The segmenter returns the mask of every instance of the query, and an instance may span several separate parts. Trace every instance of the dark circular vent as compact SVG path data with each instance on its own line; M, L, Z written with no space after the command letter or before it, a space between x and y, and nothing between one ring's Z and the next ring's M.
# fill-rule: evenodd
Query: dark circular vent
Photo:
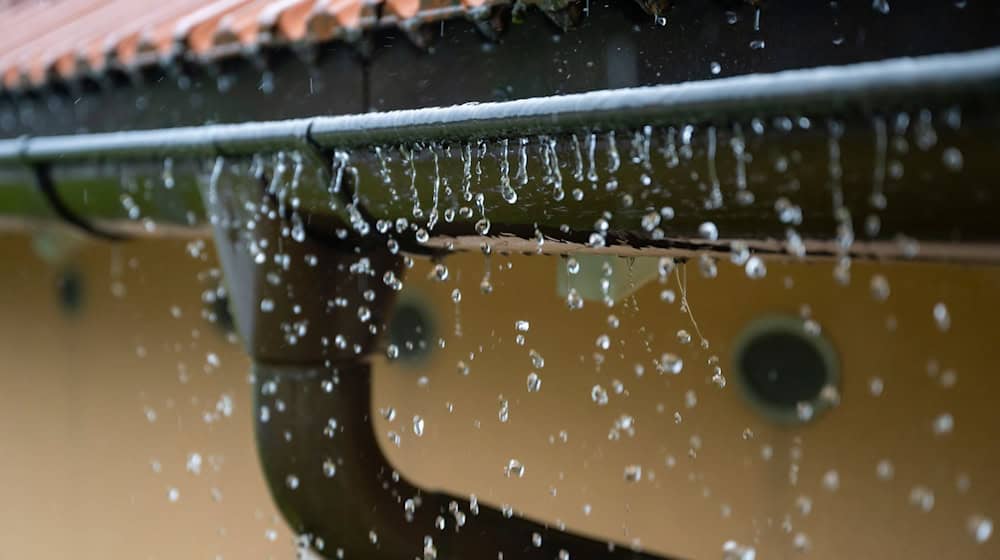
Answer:
M434 334L433 321L426 309L415 302L402 300L398 302L395 307L389 325L389 342L398 348L398 359L402 361L418 361L430 352L432 346Z
M749 399L767 415L781 421L804 421L799 409L800 404L809 404L816 413L828 405L820 396L825 386L837 386L839 378L836 356L832 346L821 334L809 334L803 328L803 321L787 317L770 317L753 322L739 338L734 351L734 362L741 383Z

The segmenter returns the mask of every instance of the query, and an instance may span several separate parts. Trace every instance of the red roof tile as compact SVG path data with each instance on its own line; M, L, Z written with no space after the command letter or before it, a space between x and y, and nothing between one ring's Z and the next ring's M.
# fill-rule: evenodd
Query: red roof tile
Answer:
M430 21L453 17L488 4L509 4L514 0L23 0L0 4L0 83L0 87L14 89L41 85L53 78L69 79L105 71L110 66L135 67L178 56L205 58L227 56L244 48L261 45L334 40L375 26L397 25L410 21ZM580 0L524 0L554 9Z

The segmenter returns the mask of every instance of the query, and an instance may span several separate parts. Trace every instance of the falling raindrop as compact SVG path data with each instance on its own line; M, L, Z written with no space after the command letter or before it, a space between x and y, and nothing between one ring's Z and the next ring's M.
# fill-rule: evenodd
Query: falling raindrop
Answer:
M947 307L944 303L940 302L933 307L933 318L939 330L943 332L948 331L951 325L951 319L949 311Z
M745 272L748 278L755 279L765 278L767 272L766 267L763 261L759 256L753 255L746 261Z
M625 481L634 483L641 481L642 477L642 469L641 465L634 464L628 465L624 468L624 477Z
M876 301L886 301L890 294L890 286L886 277L880 274L877 274L872 276L870 283L870 288L872 296Z
M932 428L933 426L933 432L937 435L946 435L951 433L954 428L954 419L952 415L946 412L940 414L934 418Z
M719 237L719 232L717 226L712 222L704 222L700 224L698 231L700 237L712 241L716 241Z
M718 271L716 260L710 255L706 253L702 253L699 257L698 265L699 267L699 271L704 278L716 278Z
M869 391L872 396L877 397L881 396L884 390L884 382L881 378L876 376L869 379Z
M657 371L662 374L665 373L676 375L680 374L683 368L683 360L677 355L670 353L663 353L660 360L657 364Z
M570 288L567 294L567 300L566 298L567 306L572 310L578 310L582 308L584 303L583 298L575 288Z
M595 344L598 348L602 350L608 350L610 347L610 339L607 334L602 334L597 337Z
M531 349L529 352L529 356L534 367L540 369L545 366L545 362L543 357L535 350Z
M838 471L834 470L828 470L823 476L822 483L824 488L832 492L837 491L840 486L840 479Z
M722 560L756 560L756 551L754 547L748 545L744 545L732 540L728 540L723 544L722 551L723 553Z
M538 392L540 390L542 382L540 377L535 372L531 372L527 377L527 391L530 393Z
M888 481L894 477L895 472L893 463L887 459L881 459L876 466L876 475L879 480Z
M591 397L592 401L601 406L607 405L609 400L607 391L600 385L593 385L591 392Z
M916 485L911 489L909 497L910 504L917 507L924 512L930 512L933 508L935 504L935 495L933 491L925 486L921 485Z
M812 404L807 402L801 401L796 404L796 410L797 416L799 420L804 422L808 421L812 419L814 415L814 408Z
M967 526L970 533L976 542L980 544L984 543L990 539L993 529L993 521L988 517L979 514L970 516L967 522Z
M953 172L959 172L962 170L964 163L963 154L958 148L950 147L943 150L942 155L942 161L947 169Z

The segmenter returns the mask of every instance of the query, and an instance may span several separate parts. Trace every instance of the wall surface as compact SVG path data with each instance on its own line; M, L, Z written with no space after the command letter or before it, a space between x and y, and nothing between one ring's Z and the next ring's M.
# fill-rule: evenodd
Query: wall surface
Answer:
M64 265L50 266L35 255L30 238L4 237L0 241L3 270L0 279L0 460L0 558L140 558L144 559L293 558L292 537L276 513L259 472L252 436L248 361L239 345L227 342L224 332L201 318L203 290L215 287L217 280L206 277L215 262L192 258L181 241L127 243L113 248L102 244L84 244L65 256ZM65 312L59 302L59 278L64 266L76 270L82 279L78 311Z
M830 264L769 264L766 278L751 281L736 267L720 261L718 278L706 280L689 264L686 289L693 316L711 346L702 350L691 317L680 310L678 281L638 283L611 311L595 300L571 312L557 289L559 258L468 255L449 257L446 282L431 280L432 263L419 260L408 276L402 299L420 304L435 327L429 354L419 362L376 360L372 406L377 440L400 473L424 487L513 507L518 514L627 545L694 558L720 558L725 540L756 546L760 558L788 558L807 548L804 558L994 558L1000 556L1000 538L977 543L968 526L974 515L1000 518L1000 452L995 408L1000 269L946 265L854 263L850 286L836 284ZM260 475L252 439L248 359L219 325L205 320L205 293L218 285L211 248L199 241L140 241L117 245L71 243L60 237L0 237L0 424L0 558L294 558L293 537L276 514ZM772 314L800 317L805 307L840 358L840 403L804 426L776 425L745 399L731 357L735 337L754 319ZM677 353L685 363L681 376L659 375L653 362L665 352ZM883 274L892 291L884 303L872 297L871 280ZM931 316L936 302L946 302L952 324L943 332ZM936 434L933 421L945 412L953 416L954 430ZM724 389L711 381L713 355L728 379ZM504 476L510 458L525 465L524 477ZM539 392L528 392L525 377L534 370L543 381ZM609 391L608 404L600 406L591 397L595 384ZM623 472L632 464L643 467L640 481L627 481ZM632 417L635 428L610 434L624 414ZM523 346L515 341L519 319L530 322ZM65 289L66 270L77 272L80 290ZM879 477L877 465L885 459L892 464L892 478ZM494 289L486 296L479 288L486 270ZM423 436L414 435L413 416L424 419ZM397 412L392 422L376 412L391 407ZM680 328L694 336L688 345L678 341ZM884 384L879 397L870 388L875 376ZM664 289L673 289L678 301L663 302ZM544 357L544 367L532 363L531 349ZM609 334L607 350L594 342Z

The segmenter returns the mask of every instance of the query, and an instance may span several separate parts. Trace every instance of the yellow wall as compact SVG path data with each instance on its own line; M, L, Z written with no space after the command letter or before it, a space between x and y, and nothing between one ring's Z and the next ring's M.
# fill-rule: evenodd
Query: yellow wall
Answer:
M965 524L977 512L1000 520L1000 458L994 398L1000 385L996 319L1000 314L1000 269L922 264L855 264L850 287L834 283L829 264L769 264L767 278L753 282L725 262L713 281L688 270L689 301L711 349L679 345L674 334L680 327L695 332L685 314L658 299L661 286L649 283L615 308L621 327L607 327L608 310L595 301L571 313L556 292L556 257L493 257L493 294L480 294L484 256L471 254L448 258L449 280L443 284L426 279L431 264L421 260L408 277L405 295L426 302L446 343L416 369L377 357L373 409L391 406L398 412L392 424L377 414L376 436L399 471L424 487L477 495L485 504L509 504L526 516L627 544L637 538L646 549L700 558L719 558L724 540L756 545L759 559L791 557L795 533L809 535L812 558L994 558L1000 556L1000 537L976 545ZM291 536L277 517L259 473L252 440L247 360L241 348L201 317L201 291L215 286L212 257L191 258L183 241L139 241L116 246L85 244L67 258L84 274L83 308L73 316L60 311L56 296L56 267L37 258L27 237L0 237L0 420L5 428L0 443L0 558L293 558ZM751 319L770 313L797 315L806 303L841 356L841 405L803 428L779 427L762 418L741 396L729 358L733 338ZM651 360L667 350L684 356L684 373L677 377L657 376ZM623 412L636 417L636 436L609 442L608 431ZM924 513L909 503L910 491L918 483L935 491L935 508ZM873 301L868 284L873 273L886 274L893 292L886 303ZM610 391L616 378L628 390L600 408L589 397L598 382ZM957 385L948 389L926 372L929 359L957 372ZM722 390L709 382L708 356L717 353L730 383ZM937 301L946 301L954 324L940 333L930 315ZM930 422L940 412L954 414L955 432L935 437ZM233 415L204 421L224 393L233 399ZM604 332L613 337L600 369L594 364L595 338ZM879 482L874 467L881 458L892 459L896 478ZM502 468L513 457L526 464L524 478L507 479ZM628 484L622 473L628 464L642 464L645 480ZM838 469L841 488L831 493L820 482L828 469ZM530 320L525 346L514 344L514 321ZM524 379L534 369L543 380L541 392L528 394ZM867 381L875 374L885 379L884 395L871 397ZM201 475L185 472L192 451L203 456ZM798 485L788 483L793 454L800 452ZM425 434L417 439L410 424L414 414L425 418ZM810 497L813 511L804 517L795 506L800 495ZM510 401L509 422L498 420L500 398ZM686 390L695 389L699 404L690 410L683 401ZM545 357L545 368L532 368L529 348ZM703 441L695 459L688 456L692 435ZM217 355L222 366L205 370L210 352ZM389 443L389 429L402 435L399 448ZM964 473L972 486L963 492L955 482ZM763 445L774 448L770 462L760 458ZM456 286L464 296L457 306L449 297ZM643 378L632 373L636 361L646 365ZM458 374L459 359L469 364L469 376ZM176 504L167 499L172 486L181 492ZM113 295L115 281L126 288L121 298ZM568 443L557 442L560 429L568 431ZM899 327L886 329L890 315Z
M111 252L107 245L85 244L72 259L84 276L84 305L76 317L61 313L56 296L57 270L36 259L27 238L2 237L0 243L0 425L0 558L280 558L293 558L291 538L272 505L259 471L252 441L248 360L241 349L200 318L200 293L212 283L197 276L216 265L191 258L180 241L126 243ZM214 410L223 393L233 397L233 414L206 424L202 414ZM185 471L189 453L199 453L203 459L200 476ZM204 369L208 352L218 355L222 366L207 374ZM121 299L111 295L114 281L120 281L127 291ZM170 487L181 492L176 504L167 500ZM180 363L190 372L186 384L179 380ZM147 407L157 413L155 422L146 420ZM269 528L278 531L274 543L267 538ZM179 306L182 318L173 318L171 307ZM221 501L214 501L212 488L221 492ZM158 461L162 472L155 473L151 462Z
M645 549L692 558L719 558L726 539L756 546L759 558L783 558L793 554L796 533L809 537L812 558L995 558L1000 556L1000 538L977 545L967 529L968 516L985 513L996 519L1000 495L1000 430L995 403L1000 381L994 370L999 362L1000 268L947 265L855 263L850 286L835 283L831 263L802 264L770 262L765 279L749 280L741 269L722 261L717 279L702 279L693 263L688 273L688 301L711 349L677 343L675 332L693 327L678 305L660 302L661 286L654 280L611 310L621 321L617 330L607 326L608 309L594 301L573 312L556 293L557 258L493 256L493 293L480 293L484 256L472 254L448 258L449 280L441 284L427 279L429 264L421 263L410 276L409 295L430 302L447 345L416 371L399 365L378 369L373 407L395 407L398 419L391 423L379 416L380 441L389 458L421 486L477 496L486 503L509 504L528 516L624 543L640 542ZM841 405L802 428L779 426L763 418L741 394L729 355L735 338L753 319L772 314L798 316L805 304L837 350L841 364ZM682 355L686 366L679 377L657 375L652 360L667 351ZM934 490L936 506L927 514L910 504L910 491L919 484ZM621 413L635 417L636 435L609 442L608 433ZM596 383L610 391L616 378L628 393L611 396L607 407L593 404L590 393ZM947 389L926 371L929 360L957 373L957 384ZM892 290L887 302L876 302L869 287L872 274L884 274ZM943 411L953 414L956 429L948 436L935 436L930 423ZM934 304L945 301L952 318L951 329L941 333L931 315ZM717 354L729 382L723 390L710 382L709 356ZM600 368L595 365L596 338L605 333L614 341ZM896 477L887 483L876 479L876 464L885 457L893 462ZM512 457L526 465L524 478L508 479L502 469ZM624 481L624 467L641 464L647 479L635 484ZM833 493L822 487L823 476L830 468L838 471L841 486ZM531 321L524 347L515 344L515 320ZM543 380L541 392L527 393L525 376L535 370ZM884 379L885 393L876 399L867 388L872 375ZM425 418L425 434L417 439L408 425L415 414ZM788 482L794 448L800 455L797 485ZM801 515L795 503L802 495L812 500L811 514ZM688 456L692 435L703 443L694 460ZM544 369L532 367L530 349L545 357ZM509 401L509 422L499 420L500 400ZM403 434L398 448L383 435L391 429ZM955 480L965 473L972 488L960 492ZM686 408L685 392L696 391L697 407ZM763 445L774 448L770 462L760 458ZM457 306L449 297L456 286L464 296ZM467 378L457 372L460 359L471 368ZM641 379L632 372L636 362L646 366ZM676 457L676 467L666 468L667 455ZM558 441L560 430L568 431L568 443ZM885 326L891 317L898 326L892 332ZM453 335L457 316L463 336ZM790 534L781 525L788 515Z

